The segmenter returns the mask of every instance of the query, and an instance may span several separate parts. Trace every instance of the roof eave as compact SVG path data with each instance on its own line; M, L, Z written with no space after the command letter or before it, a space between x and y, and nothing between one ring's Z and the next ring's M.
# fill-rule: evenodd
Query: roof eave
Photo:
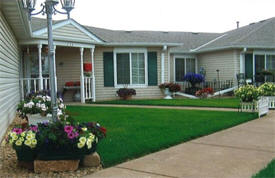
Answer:
M107 43L102 43L103 46L155 46L157 47L162 46L160 47L165 46L174 47L178 46L182 46L184 44L182 43L157 43L151 42L153 43L149 42L105 42Z

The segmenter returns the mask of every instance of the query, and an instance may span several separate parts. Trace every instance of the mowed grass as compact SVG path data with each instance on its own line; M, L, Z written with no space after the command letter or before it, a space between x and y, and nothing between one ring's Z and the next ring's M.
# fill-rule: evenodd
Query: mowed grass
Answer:
M247 113L227 112L209 111L187 110L160 109L126 108L98 107L68 106L67 109L72 116L80 122L89 121L96 121L106 128L107 128L107 137L99 143L97 150L100 154L105 167L107 167L160 150L192 139L234 126L239 124L256 118L257 114Z
M204 107L208 107L227 108L238 108L240 101L239 99L234 97L235 98L221 98L201 99L174 99L170 100L160 99L132 100L119 100L103 101L97 102L94 104L117 104L136 105L147 105L166 106L185 106Z
M258 173L257 174L252 177L254 178L274 178L275 176L275 159L273 159L267 166Z

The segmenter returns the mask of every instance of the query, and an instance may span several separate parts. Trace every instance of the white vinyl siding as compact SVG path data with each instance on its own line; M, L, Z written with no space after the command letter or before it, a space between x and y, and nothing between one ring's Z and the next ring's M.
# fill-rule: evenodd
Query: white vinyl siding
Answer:
M0 69L0 140L1 140L7 128L15 116L16 107L20 99L19 84L19 50L17 42L14 35L6 21L1 11L0 12Z
M93 42L91 38L86 34L81 31L73 25L71 24L69 24L62 27L58 28L57 28L53 30L53 35L54 39L67 40L76 40L80 42ZM43 37L47 37L47 32L42 35Z

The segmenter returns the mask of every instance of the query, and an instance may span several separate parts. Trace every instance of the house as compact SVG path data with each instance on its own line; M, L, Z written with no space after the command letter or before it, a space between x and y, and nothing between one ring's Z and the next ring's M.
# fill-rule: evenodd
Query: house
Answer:
M118 31L86 26L80 24L72 19L54 21L53 30L55 50L56 82L58 92L63 92L65 101L72 101L80 91L81 102L90 99L94 101L116 99L116 90L124 86L135 88L137 92L136 98L158 98L163 96L157 85L166 82L173 82L182 83L184 74L191 72L198 72L202 69L206 70L206 81L233 81L236 85L236 74L245 73L246 77L254 80L256 74L264 69L275 70L275 36L274 32L275 26L275 17L223 33L164 32L160 31ZM14 117L17 103L23 98L27 92L49 89L49 81L47 51L47 32L45 19L35 18L30 22L26 13L22 8L21 1L14 0L0 1L0 33L1 39L0 62L0 136ZM92 64L92 72L87 77L83 68L84 63ZM65 86L70 81L80 81L80 86Z

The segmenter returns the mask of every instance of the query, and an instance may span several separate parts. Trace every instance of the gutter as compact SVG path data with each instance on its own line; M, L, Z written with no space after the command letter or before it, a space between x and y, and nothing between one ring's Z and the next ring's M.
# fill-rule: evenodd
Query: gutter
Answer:
M153 43L148 42L150 43L144 42L120 42L122 43L116 42L112 42L110 43L106 42L101 44L103 45L101 46L162 46L160 47L167 46L181 46L184 44L182 43L157 43L151 42Z

